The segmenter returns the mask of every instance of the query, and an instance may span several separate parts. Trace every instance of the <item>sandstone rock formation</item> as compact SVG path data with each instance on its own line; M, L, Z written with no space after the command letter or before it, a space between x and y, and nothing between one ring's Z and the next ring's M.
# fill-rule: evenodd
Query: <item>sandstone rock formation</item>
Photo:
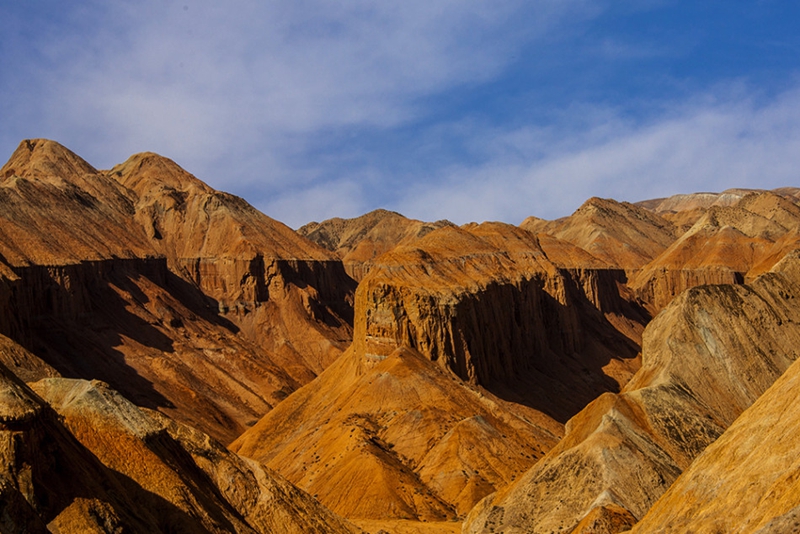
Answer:
M342 260L349 275L359 281L367 274L370 268L370 262L382 254L401 244L406 244L425 235L436 228L453 224L448 221L439 221L431 223L408 219L398 213L385 210L375 210L359 217L351 219L334 218L321 223L311 222L298 229L299 233L323 247L336 253Z
M642 367L620 394L603 394L568 422L564 439L514 484L484 499L470 514L464 525L464 533L503 532L621 532L640 519L683 470L785 371L800 354L800 310L794 302L800 295L800 257L793 255L776 267L776 271L759 277L750 285L726 285L694 287L676 298L645 330Z
M410 346L464 380L481 385L505 397L526 403L564 421L599 393L620 388L638 367L638 345L642 327L649 317L620 287L624 280L624 273L565 243L556 247L553 239L546 240L552 261L536 236L522 229L499 223L441 228L410 244L383 255L357 289L354 350L365 359L380 359L399 346Z
M102 382L48 377L32 385L35 394L0 364L0 488L0 530L11 533L62 532L233 532L354 533L358 530L276 475L254 462L236 456L204 434L174 422L160 414L139 409Z
M798 392L800 388L800 362L796 362L712 444L708 447L655 504L632 532L640 533L694 532L698 533L726 532L772 534L796 532L800 523L800 489L798 485L798 443L796 438L800 425L800 413L797 409ZM791 300L795 295L786 293L779 296L786 305L797 307ZM797 277L800 262L795 254L793 269ZM787 265L779 265L776 269L785 270Z
M159 409L228 443L295 388L309 381L334 360L350 342L354 284L333 255L258 212L242 200L213 190L166 159L152 154L137 155L108 172L99 171L57 143L43 140L23 141L0 174L0 330L64 376L104 380L139 405Z
M630 285L643 300L651 303L655 310L659 310L673 298L689 287L710 283L739 283L767 270L785 254L800 245L800 207L783 197L770 192L762 192L745 195L733 206L712 206L694 225L659 256L642 269Z
M356 293L355 341L353 348L310 384L294 393L232 444L235 451L268 464L347 518L416 518L435 521L464 515L480 498L514 480L557 441L563 420L601 392L618 389L638 367L638 336L645 318L636 314L643 312L621 294L619 282L625 276L573 245L545 236L545 246L531 233L509 225L488 223L463 227L445 226L377 258ZM335 488L347 485L346 495ZM620 330L611 322L619 318Z
M333 361L350 342L352 314L351 294L356 284L343 272L341 262L327 251L297 236L291 229L259 212L240 198L213 190L169 160L154 154L137 154L109 171L109 175L130 189L135 202L136 218L150 238L151 245L159 255L166 257L170 269L189 281L216 302L219 310L244 333L245 337L271 352L276 363L300 383L306 383Z
M547 233L580 247L610 265L632 272L653 260L669 246L677 237L674 225L653 212L633 204L595 197L588 200L571 216L554 221L546 221L530 217L521 223L521 227L535 233Z
M795 463L793 393L800 345L800 252L800 222L800 189L742 190L684 195L634 204L593 197L570 216L552 222L530 217L520 225L414 221L386 210L306 225L296 233L238 198L212 189L165 157L140 153L107 171L99 170L55 142L24 140L0 174L0 532L359 532L342 514L373 532L412 533L453 532L465 516L464 532L561 532L584 533L718 531L789 532L800 519Z

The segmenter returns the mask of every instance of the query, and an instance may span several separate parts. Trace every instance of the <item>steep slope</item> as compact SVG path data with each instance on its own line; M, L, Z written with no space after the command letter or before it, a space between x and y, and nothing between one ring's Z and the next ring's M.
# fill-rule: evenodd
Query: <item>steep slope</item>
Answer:
M0 333L16 341L62 376L104 380L139 405L161 410L227 443L292 391L313 378L340 355L351 339L353 282L331 254L260 213L240 199L213 190L170 161L152 154L137 155L109 172L99 171L59 144L44 140L24 141L0 172Z
M444 521L466 513L482 496L514 479L556 442L561 432L560 425L537 413L521 408L512 413L502 401L465 385L412 349L398 349L380 361L369 361L349 351L310 384L294 393L232 444L232 450L267 464L344 517L380 519L390 518Z
M706 283L739 283L767 270L786 253L800 245L800 235L798 229L800 222L800 207L782 197L769 192L744 195L735 206L723 207L713 206L685 233L657 258L647 265L632 281L630 285L643 300L651 303L655 310L661 309L676 295L690 287Z
M530 217L521 223L521 227L535 233L547 233L582 248L594 256L613 266L630 271L640 268L663 252L677 237L673 224L648 210L629 203L594 197L588 200L571 216L553 221L546 221Z
M800 492L797 459L800 453L796 437L800 427L800 412L796 409L800 387L800 363L796 362L712 444L696 460L655 504L632 532L639 533L695 532L699 534L717 532L775 534L796 531L800 516Z
M739 417L718 440L708 447L634 528L632 533L714 533L719 532L773 534L796 532L800 521L800 489L797 484L798 476L797 458L800 453L796 437L800 427L797 392L800 387L800 368L796 362L756 403Z
M4 461L0 470L0 501L4 504L0 522L3 532L15 533L44 532L239 532L244 533L267 532L354 532L358 531L270 471L253 462L237 457L203 434L173 422L155 412L144 412L102 383L56 378L45 379L32 385L48 404L0 365L0 450Z
M259 212L240 198L213 190L170 160L151 153L136 154L107 173L133 192L137 220L147 232L152 247L167 259L170 269L197 286L204 294L213 299L222 315L237 326L247 338L272 353L278 364L300 383L306 383L340 355L351 339L352 295L355 284L345 273L339 260L329 252L298 236L291 229Z
M523 402L564 421L600 393L621 387L638 367L637 356L640 331L647 319L635 302L629 301L619 287L625 276L622 271L600 267L604 265L590 256L565 253L567 247L549 244L550 251L558 254L558 264L548 258L538 239L527 231L497 222L460 228L444 227L405 247L399 247L381 257L357 290L354 350L365 357L380 358L400 346L410 346L463 379L481 385L509 399ZM591 261L581 265L562 263L572 260Z
M113 181L105 178L81 158L54 142L43 140L23 141L0 171L0 262L13 267L32 265L60 265L116 258L145 258L153 254L145 236L135 225L130 224L134 208L124 189Z
M372 518L391 517L436 520L464 515L479 498L512 481L555 443L562 430L556 419L565 418L601 392L618 389L638 367L638 343L615 328L607 317L628 317L629 334L636 338L637 308L620 294L618 281L624 276L577 247L545 235L546 247L531 233L509 225L488 223L438 229L406 246L400 246L381 256L360 284L356 296L355 342L351 350L310 384L293 394L232 444L233 450L267 463L345 517ZM514 405L487 391L522 404ZM556 263L548 258L545 248L555 257Z
M627 529L649 509L684 469L781 375L800 354L800 311L794 303L800 296L800 262L796 254L779 267L781 272L767 273L748 286L721 285L696 287L683 293L649 324L644 335L642 368L619 394L604 394L568 422L564 439L515 483L480 502L465 520L464 533L503 532L619 532Z
M395 212L384 210L375 210L359 217L351 219L334 218L320 223L315 222L309 223L298 229L298 233L325 248L336 253L342 260L349 275L359 281L368 273L371 261L400 244L405 244L425 235L436 228L453 224L448 221L440 221L430 223L409 219Z

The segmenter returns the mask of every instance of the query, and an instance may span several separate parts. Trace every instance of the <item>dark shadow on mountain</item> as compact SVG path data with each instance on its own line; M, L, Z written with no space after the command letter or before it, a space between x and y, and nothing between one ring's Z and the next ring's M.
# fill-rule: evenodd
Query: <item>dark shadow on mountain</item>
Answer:
M107 531L118 531L141 533L164 532L210 532L203 522L157 494L141 486L136 480L105 465L61 424L57 413L47 406L25 444L32 469L34 497L41 518L48 524L70 506L81 506L87 508L83 515L97 522ZM210 520L223 531L235 532L234 526L222 511L220 506L226 506L235 518L239 515L226 503L215 502L212 487L197 486L191 489L194 496L201 503ZM125 454L122 450L115 454Z
M612 279L597 285L594 305L571 276L567 276L566 305L543 290L542 281L534 279L516 286L509 284L490 284L482 293L460 302L457 316L470 318L469 324L459 325L459 334L475 362L477 382L499 398L524 405L540 411L563 424L603 392L619 392L619 384L603 369L614 359L622 360L635 359L640 353L641 347L611 324L606 314L616 313L642 325L649 321L650 316L641 304L623 297L612 272Z

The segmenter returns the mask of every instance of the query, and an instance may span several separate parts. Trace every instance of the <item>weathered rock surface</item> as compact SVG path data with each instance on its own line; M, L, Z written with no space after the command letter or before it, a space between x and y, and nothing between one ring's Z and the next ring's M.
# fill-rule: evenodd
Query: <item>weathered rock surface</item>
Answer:
M735 206L723 207L713 206L686 232L658 257L642 269L630 285L642 299L650 303L655 310L660 310L674 297L690 287L703 284L741 283L745 280L766 271L782 257L800 244L800 208L789 200L769 192L744 195Z
M521 227L535 233L546 233L578 246L612 266L630 271L638 269L651 261L666 249L677 237L674 225L653 212L633 204L595 197L588 200L574 213L568 217L552 221L547 221L530 217L521 223Z
M793 255L775 269L782 271L762 275L750 285L699 286L683 293L649 324L644 334L642 367L620 394L603 394L568 422L564 439L515 483L481 501L464 523L464 533L501 532L580 532L590 524L593 532L620 532L642 517L684 469L781 375L800 354L800 310L794 302L800 295L798 257Z
M413 221L383 209L355 219L311 223L296 233L234 196L213 190L163 156L141 153L108 171L100 171L55 142L24 141L0 172L0 532L353 532L358 530L269 469L273 468L341 514L396 532L449 531L470 511L464 532L618 532L628 529L662 498L637 531L709 531L784 532L799 520L792 428L793 366L771 402L738 418L797 357L800 345L800 255L786 252L800 247L800 188L687 195L632 204L592 198L571 216L554 222L528 218L521 226ZM231 443L254 460L241 458L213 440ZM770 455L759 450L756 437L776 444ZM712 487L716 479L727 488L721 498ZM664 491L686 469L673 494ZM643 336L644 325L665 307ZM789 437L774 427L786 421Z
M54 372L65 376L104 380L139 405L157 408L228 443L294 389L314 378L346 348L352 336L352 293L355 285L332 254L295 234L291 229L259 213L242 200L213 190L167 159L151 154L138 154L110 171L98 171L56 142L41 140L24 141L0 173L0 332L23 345Z
M797 409L800 386L800 363L796 362L712 444L708 447L655 504L632 532L637 533L718 533L782 533L797 532L800 527L800 494L798 462L800 455L797 434L800 430L800 413Z
M565 254L572 245L554 246L552 237L546 240L556 262L550 260L536 235L500 222L438 229L408 246L399 247L381 257L357 289L354 350L365 359L379 359L400 346L408 346L467 381L481 385L503 397L522 402L564 421L601 392L619 389L638 367L639 335L648 318L645 312L620 289L624 281L624 271L611 269L588 254ZM592 263L569 264L575 259Z
M271 353L273 361L299 383L306 383L339 356L351 340L352 298L355 282L346 275L339 260L331 253L303 238L286 226L261 213L240 198L212 189L168 159L151 153L142 153L109 170L109 175L132 191L137 221L149 236L151 245L158 254L166 257L170 270L192 283L214 301L222 315L240 329L243 336Z
M145 236L132 222L134 208L124 187L105 177L78 156L52 141L40 140L29 140L22 142L6 164L0 170L0 261L10 267L33 265L61 265L115 258L145 258L153 253Z
M345 517L442 520L465 514L481 497L511 482L556 442L564 419L603 391L617 390L639 366L637 337L645 319L635 314L642 311L620 293L621 270L614 270L576 246L544 235L545 246L531 233L509 225L486 223L462 227L445 226L379 257L356 291L355 342L351 351L326 370L317 380L293 394L232 444L233 450L267 463ZM626 318L627 336L608 319ZM486 391L522 403L515 406ZM348 486L346 496L334 488Z
M379 360L367 361L350 350L312 382L291 395L231 445L232 450L269 465L344 517L376 519L421 519L427 521L446 521L466 513L482 496L513 480L556 442L563 429L551 419L524 407L512 410L507 403L465 384L412 349L402 348Z
M267 532L357 532L356 528L342 520L274 473L249 460L238 457L202 433L173 422L159 413L143 411L100 382L48 377L32 385L37 395L0 365L0 483L0 500L3 504L0 522L4 533L45 532L80 533L87 532L239 532L244 533Z
M411 242L442 226L453 225L448 221L439 221L432 223L409 219L395 212L384 210L376 210L359 217L351 219L334 218L321 223L311 222L298 229L298 233L325 248L336 253L342 260L349 275L359 281L369 272L372 260L399 245Z

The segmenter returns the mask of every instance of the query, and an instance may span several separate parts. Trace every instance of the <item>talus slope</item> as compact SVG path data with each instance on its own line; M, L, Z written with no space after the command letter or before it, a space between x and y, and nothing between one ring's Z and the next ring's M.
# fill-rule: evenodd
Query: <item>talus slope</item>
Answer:
M171 161L152 154L140 154L109 171L99 171L59 144L48 140L23 141L0 173L0 332L18 342L64 376L104 380L139 405L156 408L228 442L297 387L311 380L342 352L351 339L353 281L345 274L339 259L235 197L211 189Z
M642 367L620 394L604 394L569 421L564 439L515 483L483 500L470 513L463 527L464 534L491 532L620 532L632 526L652 506L684 469L780 376L800 354L800 310L793 303L800 296L797 257L787 259L780 272L764 274L748 286L738 285L700 286L684 292L648 325L644 334Z
M0 475L0 502L4 504L0 520L3 532L16 533L58 532L69 533L126 531L136 533L168 532L251 533L261 532L324 533L354 533L359 531L275 474L250 460L241 459L204 434L169 420L164 415L139 409L103 383L50 377L31 385L35 393L0 365L0 453L4 459Z

